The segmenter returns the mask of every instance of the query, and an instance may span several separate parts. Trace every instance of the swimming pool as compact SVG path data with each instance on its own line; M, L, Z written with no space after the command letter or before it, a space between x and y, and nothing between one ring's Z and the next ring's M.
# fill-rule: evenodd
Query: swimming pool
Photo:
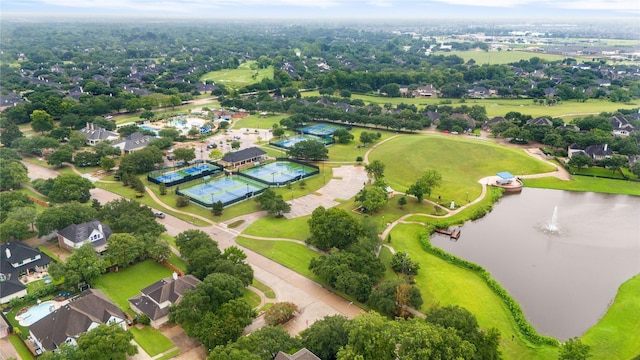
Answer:
M16 316L16 318L22 326L29 326L43 318L52 312L56 309L53 301L47 301L40 304L32 306L25 312L21 314Z

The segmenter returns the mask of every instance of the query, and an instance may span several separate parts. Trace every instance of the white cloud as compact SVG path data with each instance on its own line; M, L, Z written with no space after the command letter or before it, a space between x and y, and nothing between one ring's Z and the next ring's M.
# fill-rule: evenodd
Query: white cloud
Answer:
M560 0L556 1L548 0L484 0L480 1L476 0L434 0L432 1L456 5L483 7L491 7L514 8L526 5L534 5L538 7L560 8L564 9L587 10L627 11L632 12L636 12L640 11L640 3L636 0Z
M389 7L393 6L392 2L387 0L372 0L368 2L368 4L377 7Z

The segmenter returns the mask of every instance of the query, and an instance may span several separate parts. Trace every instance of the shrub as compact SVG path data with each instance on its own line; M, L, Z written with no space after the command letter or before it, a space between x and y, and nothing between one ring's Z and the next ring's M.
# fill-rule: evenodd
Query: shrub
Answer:
M176 200L176 206L179 207L186 207L188 206L190 202L190 198L187 196L178 196Z
M136 323L144 325L150 325L150 319L147 315L143 313L144 314L139 314L136 319Z
M159 187L159 191L161 195L166 195L167 191L167 189L166 184L162 182L163 183L160 183Z
M274 304L270 309L265 311L264 316L265 323L270 326L274 326L285 323L294 317L296 312L298 312L298 307L294 303L288 302L282 302Z

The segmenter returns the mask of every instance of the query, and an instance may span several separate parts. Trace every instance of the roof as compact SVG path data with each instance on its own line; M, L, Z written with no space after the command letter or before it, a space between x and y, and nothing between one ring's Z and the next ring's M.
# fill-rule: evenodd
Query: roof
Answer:
M37 249L18 241L14 241L0 245L0 272L6 280L0 282L0 293L1 297L5 297L23 290L26 288L19 280L20 274L37 266L47 266L52 260L51 258ZM15 263L22 264L14 268ZM31 258L31 261L25 263L23 262ZM10 257L6 256L10 253Z
M535 125L550 126L553 124L552 121L546 118L542 117L538 118L536 118L528 120L526 123L526 124L531 125Z
M274 359L275 360L321 360L319 357L314 354L309 350L305 348L303 348L298 351L292 355L287 354L281 351L280 350Z
M125 151L128 151L146 147L148 144L156 139L154 136L150 136L141 134L142 133L135 132L122 140L111 144L115 147L120 147L122 146Z
M95 248L104 245L113 232L109 226L95 219L93 219L88 222L80 224L73 224L63 229L58 231L58 234L75 243L80 243L89 239L90 234L94 231L102 232L103 236L102 238L93 242Z
M162 303L178 304L185 292L189 290L193 290L201 281L192 275L186 275L175 279L171 277L163 279L145 288L141 292L142 294L129 299L129 302L152 319L156 320L169 314L169 307Z
M239 162L252 159L261 156L266 155L265 151L259 148L255 147L251 147L235 152L229 153L224 156L221 161L231 163Z
M83 134L88 140L105 140L111 138L118 138L119 134L115 132L109 131L93 124L89 124L84 128L79 130L79 133Z
M512 179L515 177L510 172L504 171L506 172L500 172L496 174L496 175L502 179Z
M55 349L69 337L76 337L87 331L93 323L106 323L111 317L115 317L125 320L126 316L115 304L108 299L106 295L99 290L95 289L90 289L85 291L66 305L61 307L30 326L29 330L40 342L45 349L50 351Z

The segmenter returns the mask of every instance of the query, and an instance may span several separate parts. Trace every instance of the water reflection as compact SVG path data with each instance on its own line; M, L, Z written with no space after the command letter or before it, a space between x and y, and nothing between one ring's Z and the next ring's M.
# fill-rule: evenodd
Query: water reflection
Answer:
M447 236L432 235L432 243L453 254L481 265L487 269L520 304L529 322L542 334L552 336L561 340L580 335L599 320L614 298L620 284L640 271L640 197L534 189L526 188L521 194L505 196L490 214L478 221L465 224L463 234L457 242L451 242ZM544 231L548 227L554 206L557 206L557 232Z

